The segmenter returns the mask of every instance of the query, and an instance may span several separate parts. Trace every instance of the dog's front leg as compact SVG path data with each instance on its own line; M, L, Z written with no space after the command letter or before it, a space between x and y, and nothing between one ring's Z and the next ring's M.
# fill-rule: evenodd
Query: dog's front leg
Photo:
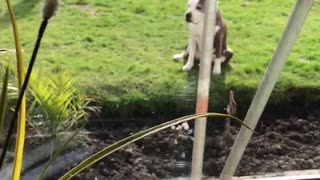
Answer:
M219 57L216 57L214 62L213 71L212 70L213 75L217 75L221 74L221 65L225 60L226 58L223 56Z
M217 75L221 74L221 65L226 59L226 58L223 53L225 48L224 49L225 43L225 35L220 31L216 34L215 39L215 44L214 42L215 50L215 57L216 57L214 62L213 71L212 70L213 75Z
M190 38L189 41L188 46L188 50L189 54L188 59L186 63L183 67L183 69L182 67L183 71L188 71L192 68L194 64L194 59L197 45L196 47L196 41L194 39Z
M181 52L180 54L176 54L173 56L173 60L176 61L180 60L181 58L182 60L185 54L185 51Z

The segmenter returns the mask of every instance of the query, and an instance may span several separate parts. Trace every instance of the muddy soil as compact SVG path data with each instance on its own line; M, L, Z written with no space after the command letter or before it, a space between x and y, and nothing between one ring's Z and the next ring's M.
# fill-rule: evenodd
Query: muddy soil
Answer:
M299 116L292 116L288 118L263 117L260 121L256 129L257 133L252 138L247 148L240 165L237 170L236 175L262 174L266 172L276 172L289 170L320 169L320 112L314 112L307 115ZM189 176L192 150L192 136L170 129L168 129L149 137L147 137L119 151L100 161L95 165L77 175L75 179L81 180L120 179L156 179ZM232 123L231 133L229 137L224 137L222 134L224 125L222 121L213 120L208 122L205 156L204 167L204 174L207 176L218 176L222 169L234 140L239 129L239 125ZM137 131L142 128L146 128L151 124L135 124L137 125L123 123L121 126L106 128L104 135L90 135L84 143L97 151L126 136ZM66 167L67 170L72 167Z

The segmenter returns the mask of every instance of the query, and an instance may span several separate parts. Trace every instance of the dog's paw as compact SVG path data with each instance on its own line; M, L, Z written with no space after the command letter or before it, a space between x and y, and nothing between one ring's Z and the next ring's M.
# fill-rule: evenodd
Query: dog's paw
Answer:
M217 33L221 28L221 27L216 25L215 28L215 33Z
M212 72L213 75L220 75L221 73L221 69L214 69Z
M172 57L174 61L175 61L179 60L183 58L183 54L181 52L180 54L176 54Z
M225 61L225 57L223 56L219 58L216 58L214 64L212 73L214 74L212 75L220 75L221 73L221 63Z
M233 53L233 49L229 46L227 46L227 50L225 50L231 53Z
M187 64L183 66L182 69L183 71L187 71L191 70L191 69L193 66L193 64Z

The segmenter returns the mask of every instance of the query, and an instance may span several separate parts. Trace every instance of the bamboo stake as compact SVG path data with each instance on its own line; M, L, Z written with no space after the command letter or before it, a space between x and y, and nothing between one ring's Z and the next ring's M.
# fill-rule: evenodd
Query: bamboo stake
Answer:
M196 113L207 113L208 109L210 83L212 62L212 54L214 35L215 37L214 29L216 13L217 1L215 0L207 0L206 3L204 26L203 32L201 53L201 57L199 75L197 100ZM195 137L193 147L192 165L191 176L193 180L200 180L202 176L203 158L204 150L205 146L206 126L206 122L207 118L205 116L204 118L196 119L195 124Z
M264 109L266 104L277 81L291 51L301 30L307 16L315 0L297 0L295 7L289 21L271 61L255 95L250 107L245 118L244 123L250 127L250 128L255 129L257 123ZM238 134L229 156L220 177L223 180L227 180L231 179L238 165L248 143L251 137L253 132L247 129L242 126Z

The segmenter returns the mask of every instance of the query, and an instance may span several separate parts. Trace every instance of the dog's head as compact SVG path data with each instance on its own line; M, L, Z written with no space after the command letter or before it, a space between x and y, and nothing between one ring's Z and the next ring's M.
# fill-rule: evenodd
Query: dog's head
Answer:
M204 21L204 17L205 13L204 14L205 9L204 5L205 7L206 0L188 0L188 5L187 3L188 8L185 14L185 18L186 22L195 24L202 23Z

